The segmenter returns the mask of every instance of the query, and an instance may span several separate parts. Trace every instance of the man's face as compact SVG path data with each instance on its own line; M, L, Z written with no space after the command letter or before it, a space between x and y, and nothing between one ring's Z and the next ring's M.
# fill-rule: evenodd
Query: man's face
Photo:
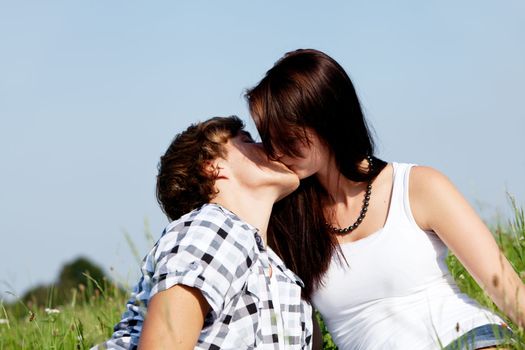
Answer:
M250 134L245 131L241 131L237 136L230 139L225 145L227 154L225 160L231 170L231 176L235 177L239 184L249 190L256 190L267 187L269 191L272 187L277 190L279 195L279 199L294 191L299 185L299 179L296 174L279 161L273 161L269 159L261 144L255 143Z

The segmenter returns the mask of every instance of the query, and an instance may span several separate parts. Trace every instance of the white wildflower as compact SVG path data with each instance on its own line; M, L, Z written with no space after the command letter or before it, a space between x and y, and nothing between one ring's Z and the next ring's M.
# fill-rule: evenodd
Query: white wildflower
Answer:
M9 320L7 319L0 319L0 324L9 324Z
M60 313L60 310L56 309L49 308L45 308L45 312L49 315L58 314Z

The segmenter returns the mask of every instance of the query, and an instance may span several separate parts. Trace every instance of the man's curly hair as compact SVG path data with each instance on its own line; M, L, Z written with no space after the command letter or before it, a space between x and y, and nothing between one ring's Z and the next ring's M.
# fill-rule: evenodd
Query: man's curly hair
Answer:
M226 154L224 145L231 138L236 137L244 127L244 122L235 116L215 117L203 122L193 124L185 130L176 136L159 162L156 190L157 199L162 209L170 220L174 220L210 201L216 194L214 187L216 177L206 172L204 167L206 163L220 157L224 158Z

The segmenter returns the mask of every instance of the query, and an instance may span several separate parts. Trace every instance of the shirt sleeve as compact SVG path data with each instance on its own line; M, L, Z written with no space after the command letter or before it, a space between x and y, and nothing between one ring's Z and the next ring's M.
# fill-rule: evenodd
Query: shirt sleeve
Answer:
M180 284L199 289L211 307L214 318L221 313L224 306L234 295L240 291L253 260L253 250L254 238L247 232L237 232L233 229L222 228L229 225L219 225L208 222L200 222L196 221L178 232L168 232L159 243L156 255L156 264L154 273L152 277L152 288L150 294L150 298L159 292L167 289L175 285Z
M301 300L301 310L302 318L303 339L302 349L307 350L311 350L313 347L313 321L312 317L316 317L313 314L313 309L310 303L304 300Z

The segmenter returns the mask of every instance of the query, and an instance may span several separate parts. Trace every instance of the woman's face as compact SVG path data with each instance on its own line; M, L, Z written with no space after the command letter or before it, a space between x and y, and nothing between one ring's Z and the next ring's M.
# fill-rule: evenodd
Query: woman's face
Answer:
M293 157L286 155L281 155L285 152L278 152L277 159L283 163L299 177L300 180L316 174L327 167L329 156L329 148L325 143L321 141L316 132L310 128L305 128L306 135L309 142L298 140L297 148L300 155L297 157Z

